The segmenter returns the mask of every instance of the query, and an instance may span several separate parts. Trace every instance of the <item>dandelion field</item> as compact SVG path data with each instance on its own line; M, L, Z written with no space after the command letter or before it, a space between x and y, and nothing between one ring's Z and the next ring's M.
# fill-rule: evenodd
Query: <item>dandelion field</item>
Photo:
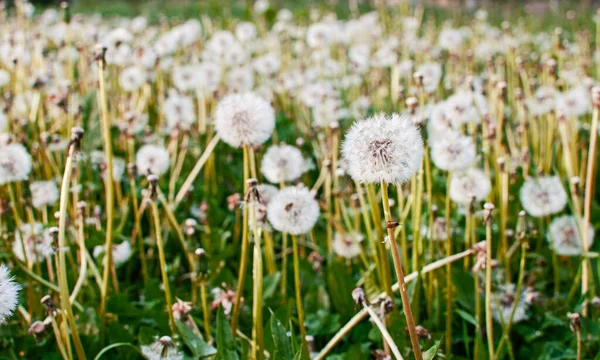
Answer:
M165 3L141 12L115 1L111 9L126 9L120 16L75 4L43 9L21 0L0 8L0 359L331 359L600 359L600 255L593 237L599 222L599 197L596 188L600 102L600 27L594 7L562 8L515 4L515 18L494 8L441 10L404 1L355 1L314 4L279 2L200 2L173 16Z

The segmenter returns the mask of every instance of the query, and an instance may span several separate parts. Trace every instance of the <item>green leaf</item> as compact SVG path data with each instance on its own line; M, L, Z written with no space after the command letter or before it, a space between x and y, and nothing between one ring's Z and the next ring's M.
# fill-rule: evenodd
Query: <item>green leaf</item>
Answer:
M271 321L271 329L274 346L274 352L272 356L273 360L282 360L294 358L292 346L291 339L287 331L279 320L275 316L272 312Z
M134 349L141 355L141 352L138 347L130 343L116 343L108 346L104 348L98 353L94 359L94 360L98 360L101 359L104 354L113 349L120 347L130 347Z
M234 347L232 331L225 315L222 307L220 307L218 311L217 320L217 352L215 360L239 360L239 357Z
M424 353L423 354L423 360L431 360L435 359L436 356L439 348L441 344L443 337L443 335L433 346Z
M459 309L458 308L455 312L464 320L473 325L477 327L477 322L475 318L472 314L466 312L466 311Z
M356 283L348 273L345 265L337 262L332 262L327 272L327 287L331 299L331 303L336 310L341 313L343 319L350 318L354 312L354 303L351 296L352 292L356 286Z
M263 279L263 301L265 301L272 297L275 293L278 290L281 276L281 272L278 272L273 274L265 276Z
M216 349L207 343L199 336L195 333L187 326L181 321L177 321L176 324L178 331L181 336L183 341L192 352L195 358L203 358L215 355L217 351Z

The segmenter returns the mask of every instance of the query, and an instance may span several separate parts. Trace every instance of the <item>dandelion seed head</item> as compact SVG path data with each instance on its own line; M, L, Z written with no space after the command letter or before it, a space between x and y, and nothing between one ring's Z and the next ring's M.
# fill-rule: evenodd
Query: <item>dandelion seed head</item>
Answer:
M332 246L335 253L339 256L349 259L353 258L357 256L361 253L362 249L360 245L364 238L362 234L354 232L344 233L339 233L339 232L335 234Z
M215 115L215 127L217 132L223 141L234 147L261 145L270 138L275 125L275 117L274 110L268 102L260 97L252 93L247 93L243 94L234 94L228 95L218 103Z
M548 237L553 250L558 254L564 256L578 256L582 254L583 250L583 240L581 234L579 221L573 216L569 215L565 215L556 218L550 223ZM592 246L594 239L594 230L591 224L588 228L588 246Z
M267 209L267 216L270 223L276 230L294 235L299 235L309 232L315 225L319 217L319 206L312 193L307 188L291 187L287 187L278 192L269 203Z
M24 146L18 143L13 142L8 144L2 145L0 143L0 185L27 180L32 167L32 160L30 155Z
M169 169L170 159L169 154L165 148L157 145L148 144L141 147L136 154L136 167L139 174L144 175L153 174L159 176L163 175Z
M450 183L450 197L452 201L464 205L468 205L472 199L478 202L486 199L491 190L491 182L482 170L474 168L472 168L462 172L453 174Z
M183 360L184 358L183 354L176 347L172 340L169 336L164 336L149 345L142 345L140 348L143 355L149 360Z
M288 181L293 181L299 178L305 171L305 161L300 150L296 147L284 144L279 145L273 145L267 150L262 159L261 166L261 171L265 177L269 182L277 184Z
M542 176L540 177L530 177L525 181L520 190L520 199L523 207L529 215L536 217L541 217L551 215L559 212L567 205L567 195L561 182L557 176Z
M384 182L394 184L401 184L408 180L419 169L424 152L423 143L419 129L406 118L395 114L390 115L378 114L365 120L357 121L347 133L342 146L342 156L348 167L347 171L353 180L365 183L377 183Z
M37 181L30 184L29 186L32 198L32 205L37 209L42 209L46 206L51 206L55 204L58 200L60 195L58 187L55 181Z
M48 229L44 229L42 223L35 223L32 225L28 223L21 225L18 231L15 232L15 238L12 244L12 249L15 256L20 260L24 262L28 261L32 263L36 263L44 261L46 258L54 253L53 242L53 238Z
M187 96L178 94L175 92L171 92L164 104L163 111L166 121L166 132L170 133L177 129L184 131L188 131L194 123L196 119L196 114L192 100Z
M146 75L144 71L140 68L136 66L132 66L126 68L122 70L119 76L119 85L124 91L128 92L132 92L140 89L146 80Z
M0 325L4 324L8 318L12 315L18 304L18 294L21 287L11 276L8 268L3 263L0 266Z
M456 171L463 170L471 166L475 158L476 154L475 146L471 137L463 136L447 136L431 143L431 157L435 166L446 171Z
M508 323L514 303L517 302L513 319L513 323L518 323L527 319L528 317L527 310L528 312L529 305L526 300L524 291L519 294L515 294L516 289L515 284L502 284L492 295L492 316L499 322Z

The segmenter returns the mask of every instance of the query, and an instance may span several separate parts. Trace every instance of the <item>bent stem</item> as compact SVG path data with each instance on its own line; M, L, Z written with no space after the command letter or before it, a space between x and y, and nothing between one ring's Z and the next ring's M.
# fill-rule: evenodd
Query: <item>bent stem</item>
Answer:
M206 147L203 153L200 157L179 191L176 196L174 201L173 208L175 208L183 199L191 187L197 176L206 162L207 162L214 149L218 143L220 139L218 135L215 135Z
M397 346L381 320L375 312L367 303L363 304L365 310L369 315L372 320L378 328L382 335L385 340L385 342L389 347L395 358L399 360L402 360L403 358Z
M323 360L327 355L337 344L346 335L369 314L363 308L343 326L331 339L321 351L313 360ZM419 271L413 272L407 275L405 278L406 283L413 281L423 275L443 267L448 263L451 263L463 259L472 254L474 250L470 249L462 252L426 265ZM397 291L400 287L399 283L395 283L392 287L392 291ZM384 292L377 297L377 299L385 297L388 293Z
M388 184L384 182L381 183L382 191L382 200L384 213L394 264L395 269L398 279L399 288L401 296L409 334L416 360L422 360L422 356L420 346L416 332L414 320L406 287L401 261L396 242L394 231L395 226L392 225L391 210L390 210L388 194Z

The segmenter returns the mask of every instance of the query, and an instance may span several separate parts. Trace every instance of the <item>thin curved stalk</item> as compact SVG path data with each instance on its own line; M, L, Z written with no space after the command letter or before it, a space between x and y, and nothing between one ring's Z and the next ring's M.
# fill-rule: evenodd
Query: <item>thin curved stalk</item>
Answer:
M315 360L323 360L329 353L342 339L345 336L357 325L368 316L366 310L362 309L349 320L332 338L314 359ZM450 257L442 259L424 266L420 272L413 272L407 275L405 278L406 283L416 280L418 277L443 267L448 263L454 262L462 259L474 253L471 249L470 249L459 253L455 254ZM395 283L392 287L392 291L398 291L400 286L399 283ZM377 298L382 298L386 296L386 292L382 292Z

